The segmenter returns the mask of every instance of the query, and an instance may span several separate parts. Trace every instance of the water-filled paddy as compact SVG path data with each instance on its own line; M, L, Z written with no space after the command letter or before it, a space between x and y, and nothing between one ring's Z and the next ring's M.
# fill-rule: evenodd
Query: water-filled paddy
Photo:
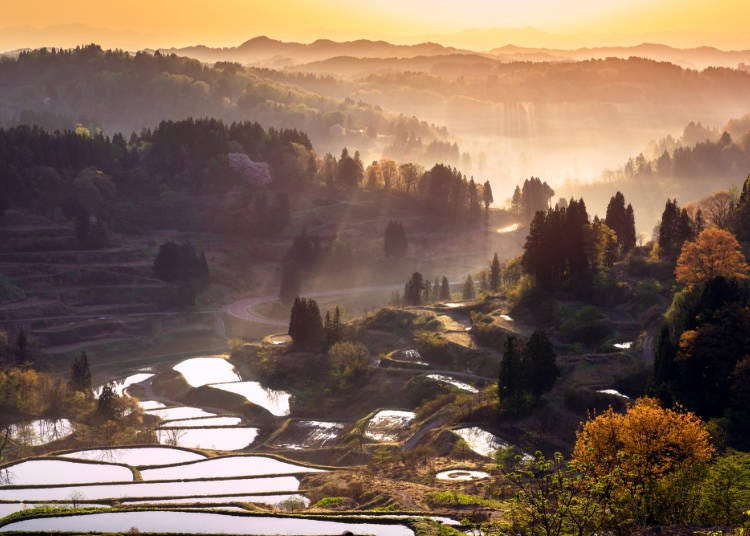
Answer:
M94 449L82 450L59 455L63 457L96 461L102 461L137 466L165 465L183 463L207 459L204 455L180 449L165 447L142 447L140 448L128 448Z
M178 505L182 504L199 505L204 505L245 503L266 504L274 506L293 500L305 505L305 507L309 506L310 500L302 495L296 494L275 494L273 495L232 495L200 497L187 497L175 499L160 499L129 501L124 502L125 505L132 505L136 506L145 504L162 505Z
M144 481L154 480L190 479L270 475L321 472L323 470L285 462L267 456L226 456L228 457L215 458L193 463L161 468L147 469L140 471Z
M614 396L626 399L629 399L630 397L614 389L601 389L603 390L598 390L595 392L607 395Z
M230 451L242 449L252 444L258 435L259 429L252 427L214 427L212 428L161 428L156 431L158 440L161 444L200 449L208 449Z
M167 423L170 428L187 427L217 427L236 426L240 424L242 420L238 417L210 417L206 418L189 419L170 421Z
M33 501L68 501L74 496L79 500L97 500L127 498L155 498L192 497L214 495L243 494L264 494L292 492L299 490L299 480L292 476L280 476L243 479L210 480L206 481L138 482L127 484L113 484L75 485L39 488L18 488L12 489L0 488L0 500L8 502Z
M111 385L115 393L119 396L124 396L127 389L129 387L147 380L153 377L154 373L137 373L120 380L114 380ZM100 386L93 390L96 397L100 396L103 386Z
M471 481L489 478L490 475L486 472L482 471L458 469L448 470L437 473L436 479L440 480L457 482L462 481Z
M0 484L20 486L66 484L93 482L119 482L133 480L133 474L129 468L124 466L101 463L89 463L70 460L40 459L32 459L0 469Z
M165 421L176 420L193 419L207 417L216 417L216 413L207 412L199 408L187 406L180 406L178 407L174 407L155 409L146 411L147 414L155 416Z
M68 419L60 419L56 420L44 419L39 419L25 423L11 426L10 431L10 436L15 440L21 443L32 446L41 446L64 438L72 434L74 430L72 425Z
M382 410L373 416L368 423L365 432L365 436L376 441L395 441L403 437L408 430L408 427L415 418L415 413L409 411L387 410Z
M510 445L504 442L492 434L478 427L469 427L453 430L453 432L464 440L472 451L486 457L492 457L499 448L507 447Z
M97 513L85 515L59 516L22 520L0 527L0 532L21 531L32 532L36 531L107 532L126 532L133 527L138 527L141 532L164 532L202 534L228 533L248 535L299 535L303 536L340 534L348 530L357 534L367 534L375 536L413 536L414 532L406 525L379 523L353 523L312 519L263 516L234 515L227 513L201 512L174 512L143 511L139 512L123 512Z
M222 390L240 395L250 402L266 409L273 415L278 416L284 416L289 415L291 395L287 392L274 390L263 387L259 382L253 381L238 382L215 384L209 386L213 388Z
M166 405L160 402L151 400L141 401L139 399L138 403L142 410L144 411L162 408L166 408Z
M475 394L479 392L476 388L467 383L459 381L449 376L438 374L428 374L427 378L431 379L440 383L443 383L451 385L461 390Z
M342 423L315 421L296 421L289 424L283 434L274 441L274 446L294 450L301 450L307 448L320 448L333 441L340 436L346 426Z
M185 360L172 367L174 370L182 374L188 384L194 387L198 387L210 384L242 381L242 379L236 371L231 363L222 357L199 357Z

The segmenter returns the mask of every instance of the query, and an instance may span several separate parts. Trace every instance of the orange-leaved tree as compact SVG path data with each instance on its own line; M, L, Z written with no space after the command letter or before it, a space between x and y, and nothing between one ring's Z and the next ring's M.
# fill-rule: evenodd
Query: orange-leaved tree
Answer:
M573 452L573 462L598 475L603 475L618 471L623 479L636 483L659 479L683 467L710 460L714 449L709 440L709 434L702 421L696 415L681 408L667 409L661 407L656 399L645 397L636 400L623 415L610 409L584 423L578 432Z
M727 278L746 279L750 268L747 263L736 238L730 231L714 228L704 229L694 242L684 242L675 270L676 280L690 287L703 283L720 276Z
M683 522L685 507L693 499L688 491L698 487L700 469L711 459L714 449L709 440L709 434L704 424L696 415L680 408L663 409L654 398L640 398L623 415L610 409L584 423L578 433L571 463L593 482L601 482L607 489L606 494L615 523L624 525Z

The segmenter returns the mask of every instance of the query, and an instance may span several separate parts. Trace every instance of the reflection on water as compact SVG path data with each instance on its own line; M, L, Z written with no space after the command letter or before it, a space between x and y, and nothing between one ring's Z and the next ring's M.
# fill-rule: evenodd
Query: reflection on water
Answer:
M65 438L72 434L74 430L72 425L68 419L40 419L24 423L11 425L9 432L10 436L14 441L31 446L40 446Z
M182 374L188 384L194 387L198 387L210 384L240 381L243 380L235 370L233 365L223 357L199 357L185 360L172 367L174 370Z
M24 486L39 485L69 484L91 482L120 482L133 480L133 475L130 469L123 466L100 463L88 463L71 460L37 459L32 459L3 468L0 472L0 482L4 485Z
M478 427L469 427L453 430L453 432L464 440L471 450L482 456L488 457L492 457L497 450L509 446L509 444L501 440L494 435Z
M259 429L254 427L196 428L165 428L156 429L157 437L160 444L190 448L219 450L228 451L240 450L247 447L253 443L258 435Z
M482 471L459 469L461 470L448 470L437 473L436 477L438 480L455 481L471 481L489 478L489 473Z
M266 409L273 415L278 416L285 416L290 414L290 406L291 394L283 391L277 391L263 387L259 382L253 381L241 381L243 382L219 383L210 385L210 387L237 394L245 398L250 402Z
M273 445L277 447L295 450L302 450L306 448L320 448L337 439L346 426L342 423L315 421L297 421L289 424L284 433Z
M234 534L314 535L342 534L347 531L357 534L368 534L374 536L414 536L414 531L404 525L397 524L357 523L288 517L254 516L235 515L211 512L179 512L139 511L137 512L118 512L65 516L55 516L17 521L0 528L0 531L16 531L39 532L51 530L73 532L127 532L133 527L138 527L141 532L155 532L205 534L229 533Z
M625 399L629 399L630 397L616 390L612 389L604 389L602 390L598 390L595 392L599 393L613 396L620 397Z
M408 427L416 417L415 413L410 411L386 410L382 410L373 416L368 423L365 432L365 436L376 441L395 441L401 438L408 431Z
M276 475L324 472L324 470L281 461L267 456L229 456L205 460L193 463L161 468L145 469L140 472L144 481L155 480L163 480L213 478Z
M517 231L520 227L520 223L514 223L498 229L497 230L496 232L500 234L504 234L513 232Z
M136 447L130 448L92 449L77 451L60 455L64 457L96 461L105 461L135 466L163 465L190 462L205 459L204 455L180 449L165 447Z
M472 393L479 393L478 389L464 382L459 381L454 378L447 376L439 374L430 374L426 377L441 383L445 383L453 386L461 390Z

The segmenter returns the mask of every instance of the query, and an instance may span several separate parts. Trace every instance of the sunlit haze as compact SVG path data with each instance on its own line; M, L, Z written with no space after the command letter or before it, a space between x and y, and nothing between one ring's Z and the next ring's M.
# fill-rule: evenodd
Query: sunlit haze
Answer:
M0 49L10 49L33 46L66 46L95 41L105 45L131 49L198 44L217 46L237 45L250 37L261 34L285 40L311 41L318 38L347 39L365 38L412 42L428 39L456 46L485 49L506 45L573 47L599 45L630 45L645 41L656 41L679 46L714 45L724 47L750 47L750 13L744 0L604 0L597 2L582 0L559 1L555 0L501 1L465 0L457 10L454 0L384 0L377 2L361 0L277 0L273 2L253 0L217 0L210 2L195 0L135 0L128 2L101 2L93 0L31 0L23 2L4 2L0 26Z

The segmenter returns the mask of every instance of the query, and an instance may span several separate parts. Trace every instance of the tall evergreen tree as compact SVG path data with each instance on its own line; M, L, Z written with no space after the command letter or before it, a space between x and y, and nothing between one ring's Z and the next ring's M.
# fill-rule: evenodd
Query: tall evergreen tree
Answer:
M450 289L449 284L447 277L443 276L441 283L440 290L440 294L439 299L442 301L447 301L451 299Z
M462 296L463 300L471 300L475 298L476 294L473 280L471 274L469 274L464 284L462 292Z
M290 304L300 292L301 286L301 277L300 272L295 261L289 258L284 264L282 268L281 280L279 294L280 301L284 304Z
M290 320L288 333L292 339L295 346L301 349L317 352L321 350L323 346L325 333L323 324L317 302L311 299L299 298L295 299L290 315Z
M384 235L384 250L386 257L398 259L403 258L407 251L408 247L408 243L405 230L402 223L398 221L388 221Z
M422 301L422 295L424 288L424 282L421 273L415 271L405 285L403 298L405 303L409 305L420 305Z
M634 215L632 205L625 206L625 199L623 194L619 191L611 198L607 208L606 215L604 223L616 233L619 247L621 253L626 253L634 247L636 242Z
M70 383L71 389L87 393L91 393L91 374L87 355L85 352L81 352L80 356L76 357L72 362Z
M516 396L521 392L522 386L522 382L520 362L520 357L515 336L509 333L505 340L498 381L498 393L501 403Z
M498 291L500 287L501 281L501 267L497 253L495 253L492 260L490 265L489 278L489 290L494 291Z
M536 397L550 390L553 386L560 373L556 363L556 357L551 344L544 331L538 330L533 332L523 350L523 359L522 359L525 388Z

